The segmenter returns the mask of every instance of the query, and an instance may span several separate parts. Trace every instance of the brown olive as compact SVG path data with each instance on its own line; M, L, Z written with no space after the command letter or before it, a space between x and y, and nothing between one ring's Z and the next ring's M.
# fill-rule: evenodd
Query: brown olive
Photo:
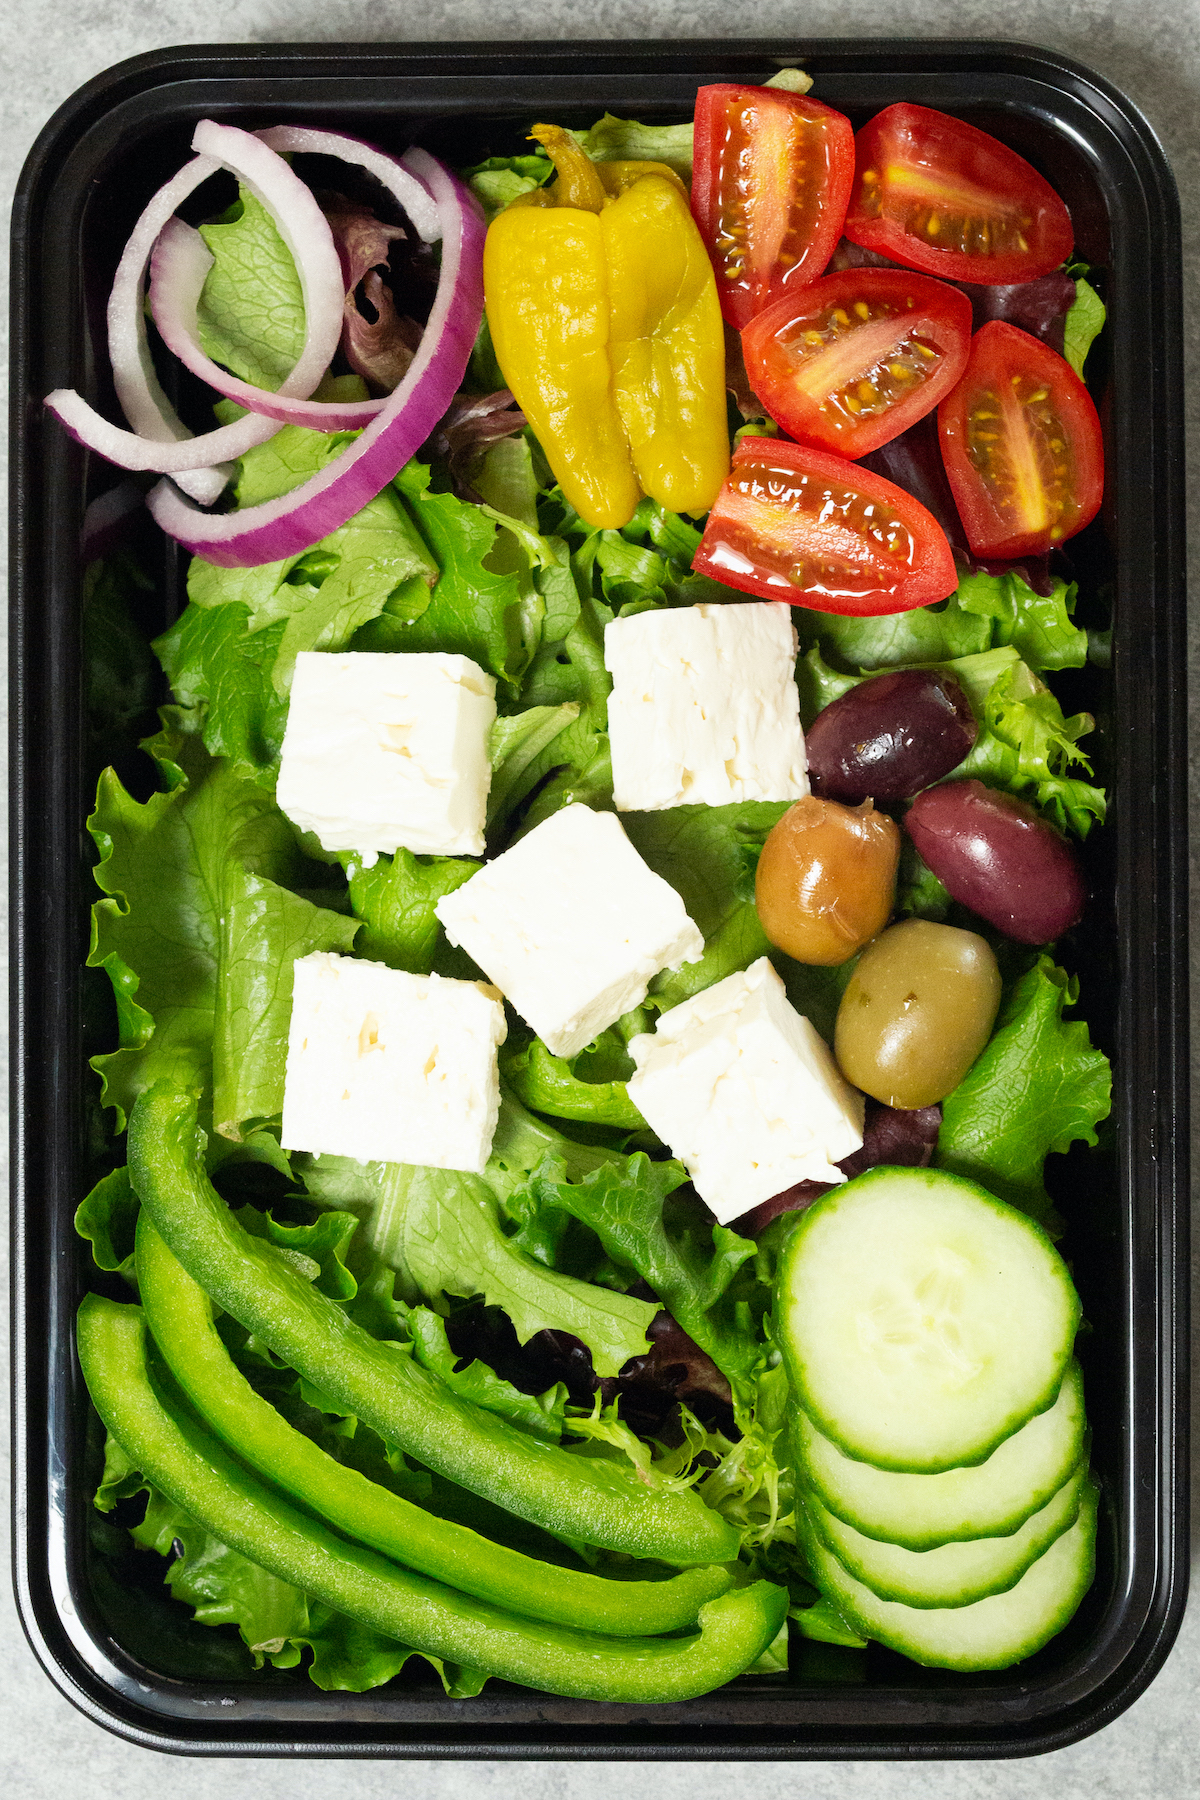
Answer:
M755 895L760 922L771 942L802 963L833 966L844 962L882 929L892 910L900 842L899 829L887 815L876 812L870 800L855 809L811 795L795 803L768 834L758 865Z
M972 932L922 920L908 920L887 930L863 953L843 996L835 1023L835 1054L848 1081L891 1107L914 1110L938 1103L959 1084L988 1041L1000 1002L1001 982L995 955L984 939Z

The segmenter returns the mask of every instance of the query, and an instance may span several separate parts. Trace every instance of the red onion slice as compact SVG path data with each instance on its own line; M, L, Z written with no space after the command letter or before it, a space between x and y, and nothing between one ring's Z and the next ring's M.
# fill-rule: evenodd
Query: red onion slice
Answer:
M393 194L423 240L428 243L436 240L442 233L439 209L427 185L414 170L407 169L393 157L359 140L339 134L290 126L280 126L262 130L256 135L278 154L316 154L332 156L364 168Z
M119 261L107 309L109 353L118 401L133 433L156 442L191 442L194 436L182 422L160 387L150 353L143 302L144 274L154 243L163 224L190 193L221 166L213 157L197 157L155 194L139 219ZM232 474L232 463L221 464L220 457L237 455L234 449L211 449L206 460L214 465L180 473L180 484L196 499L209 505L217 499ZM74 424L61 407L52 406L75 437L88 444L87 432L78 428L92 423L94 417L74 393L50 397L81 408Z
M218 392L262 417L326 432L360 429L376 416L385 404L382 399L338 403L287 397L283 389L273 394L228 373L206 355L199 342L198 309L204 283L214 259L200 233L177 218L171 218L162 230L152 254L150 296L154 321L165 344L190 370ZM345 303L339 274L340 307Z
M168 222L155 247L151 269L151 302L156 325L166 345L190 370L219 392L255 413L287 423L325 431L361 429L384 408L385 399L335 403L289 398L286 383L275 395L236 378L211 361L200 347L197 312L205 277L212 260L201 237L177 219ZM356 139L329 132L284 126L269 128L255 134L274 154L323 154L353 163L370 172L397 200L425 242L435 241L441 234L438 209L425 185L393 158Z
M106 421L73 390L56 390L45 401L72 436L123 468L175 473L201 472L201 499L216 499L229 475L209 465L237 458L275 433L282 422L251 413L233 424L193 437L172 409L154 374L142 307L143 278L155 243L182 200L220 167L225 166L244 183L269 212L295 260L305 298L306 340L301 357L279 390L285 396L306 397L319 382L334 354L340 336L344 296L339 259L328 224L311 192L281 157L252 134L205 120L197 128L192 145L202 153L159 190L141 216L122 255L109 304L109 345L118 397L133 429L126 432Z
M423 338L408 372L372 423L334 460L302 486L274 500L219 516L207 515L186 500L170 482L159 482L146 502L159 527L214 565L245 568L303 552L345 523L382 490L426 439L447 409L466 370L483 313L482 258L485 225L477 202L453 175L426 152L413 149L403 159L408 172L420 180L436 202L442 228L443 250L438 289ZM272 143L282 143L279 133L271 133ZM303 134L326 139L332 134Z
M148 258L164 218L171 215L184 198L221 166L213 157L198 157L153 197L138 222L119 262L107 310L109 350L118 402L133 432L157 442L190 442L194 436L177 416L158 381L149 348L143 300L144 276ZM214 503L233 473L233 465L219 459L237 453L219 450L205 459L212 465L181 473L181 484L198 502Z

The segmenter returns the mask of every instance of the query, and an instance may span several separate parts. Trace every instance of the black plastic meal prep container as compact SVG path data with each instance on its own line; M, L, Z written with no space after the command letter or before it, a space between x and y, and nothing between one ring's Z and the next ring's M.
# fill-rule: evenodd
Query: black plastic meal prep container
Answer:
M1050 53L1011 44L781 39L768 41L378 46L197 46L151 53L96 78L61 109L35 144L20 183L13 222L12 544L13 1122L16 1587L26 1631L50 1678L90 1717L137 1743L192 1754L720 1759L999 1757L1058 1747L1097 1729L1128 1705L1158 1670L1178 1627L1186 1595L1186 1210L1188 1197L1185 642L1179 239L1175 185L1152 131L1126 99L1088 70ZM1072 1624L1034 1657L1006 1673L969 1675L926 1670L877 1646L855 1652L794 1639L788 1676L748 1678L688 1704L654 1707L576 1703L492 1681L476 1699L448 1700L434 1680L406 1674L370 1694L321 1693L301 1672L243 1673L231 1630L207 1631L164 1594L160 1559L127 1553L128 1595L92 1525L99 1442L71 1342L75 1308L96 1277L71 1218L91 1180L97 1106L86 1054L106 1045L104 976L82 977L92 885L83 823L97 764L83 697L81 525L86 505L123 477L70 442L40 406L50 388L75 385L114 414L104 348L104 302L121 245L146 199L186 158L194 122L206 116L252 128L284 120L345 130L398 150L415 140L457 165L516 149L534 119L586 126L603 112L664 122L688 118L698 84L761 80L795 63L811 71L818 95L859 122L899 99L940 107L994 132L1028 158L1063 194L1110 319L1087 371L1107 433L1107 495L1101 519L1073 544L1082 618L1102 645L1111 607L1111 659L1055 679L1066 709L1094 712L1097 773L1111 788L1110 822L1086 847L1095 897L1074 953L1092 1033L1115 1063L1114 1109L1098 1149L1052 1159L1051 1183L1090 1330L1079 1339L1103 1498L1096 1582ZM182 605L180 559L144 524L140 541L158 582L145 624L159 630Z

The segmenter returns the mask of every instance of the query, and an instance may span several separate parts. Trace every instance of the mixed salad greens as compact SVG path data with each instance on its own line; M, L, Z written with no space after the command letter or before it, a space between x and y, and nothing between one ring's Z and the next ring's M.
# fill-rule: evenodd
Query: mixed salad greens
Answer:
M486 842L493 857L570 803L613 808L603 631L614 619L729 599L729 587L694 569L702 526L646 496L619 527L585 522L503 382L485 322L455 399L392 481L312 545L245 566L192 557L184 611L147 649L138 631L148 577L127 549L91 562L86 593L90 744L105 759L90 820L99 889L88 964L110 978L116 1039L95 1056L97 1181L76 1217L99 1270L137 1291L141 1310L94 1297L81 1314L80 1356L108 1429L95 1542L110 1607L133 1629L123 1534L168 1560L168 1589L205 1624L237 1627L187 1651L158 1613L144 1654L214 1674L300 1667L322 1688L373 1689L422 1655L453 1696L476 1694L491 1673L549 1691L641 1701L698 1694L739 1673L782 1674L796 1636L862 1651L862 1617L797 1496L793 1351L785 1360L779 1282L815 1193L719 1225L629 1096L630 1041L676 1004L769 956L793 1005L829 1041L856 958L831 967L794 960L770 941L754 902L757 861L789 803L762 800L621 815L640 857L678 892L705 940L703 960L657 975L643 1004L564 1060L513 1015L500 1058L502 1107L483 1175L283 1150L279 1144L294 960L320 950L403 970L472 980L479 972L446 938L434 908L479 867L461 856L331 854L295 830L273 799L296 656L309 651L440 651L468 656L497 681ZM1067 715L1047 678L1104 656L1104 637L1075 623L1076 590L1063 556L990 565L960 547L956 589L937 604L876 616L795 608L802 723L882 671L925 670L956 681L974 714L975 741L955 774L1020 799L1077 842L1105 817L1082 714ZM894 898L897 917L969 926L995 949L1004 992L987 1044L935 1113L875 1108L855 1166L923 1164L968 1179L1057 1236L1045 1159L1096 1137L1109 1105L1109 1067L1074 1011L1080 986L1049 948L1008 938L962 908L906 839ZM247 384L274 392L306 351L302 276L268 209L244 181L237 202L201 231L210 261L195 313L204 354ZM403 380L438 282L434 253L355 199L320 197L357 235L342 347L316 398L353 408ZM288 423L236 457L229 514L280 500L331 467L355 433ZM633 158L691 177L692 130L605 119L571 139L598 164ZM1104 314L1083 269L1052 300L1011 287L1011 318L1038 306L1077 372ZM462 172L488 219L553 176L549 156L517 153ZM733 355L728 375L731 434L766 440L776 432ZM223 428L246 416L229 398L215 408ZM138 752L161 683L171 694Z

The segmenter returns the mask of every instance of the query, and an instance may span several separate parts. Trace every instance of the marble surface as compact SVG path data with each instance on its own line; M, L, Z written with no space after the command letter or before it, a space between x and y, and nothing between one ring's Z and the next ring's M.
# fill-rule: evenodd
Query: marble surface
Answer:
M1053 47L1087 62L1123 88L1148 116L1167 150L1182 192L1188 293L1189 441L1193 468L1200 465L1200 310L1195 299L1200 239L1200 0L905 0L808 0L802 8L771 0L745 0L733 11L724 0L546 0L538 7L501 0L426 0L420 8L387 0L207 0L26 0L5 9L0 34L0 190L6 206L28 145L57 106L84 81L117 61L157 47L187 42L398 41L425 39L749 36L782 33L1020 39ZM720 1794L729 1800L803 1792L815 1800L853 1791L858 1800L1037 1800L1180 1799L1195 1793L1200 1731L1196 1694L1200 1665L1200 1603L1192 1606L1174 1651L1151 1688L1124 1716L1081 1745L1030 1761L920 1765L659 1765L651 1771L625 1765L309 1763L175 1760L119 1742L84 1719L56 1692L30 1655L6 1587L0 1597L0 1788L28 1800L152 1800L166 1782L176 1800L203 1800L235 1790L251 1800L320 1793L323 1800L373 1800L402 1784L429 1800L508 1793L519 1783L528 1800L610 1800L649 1777L660 1800ZM1194 498L1190 523L1193 571L1200 565L1200 501Z

